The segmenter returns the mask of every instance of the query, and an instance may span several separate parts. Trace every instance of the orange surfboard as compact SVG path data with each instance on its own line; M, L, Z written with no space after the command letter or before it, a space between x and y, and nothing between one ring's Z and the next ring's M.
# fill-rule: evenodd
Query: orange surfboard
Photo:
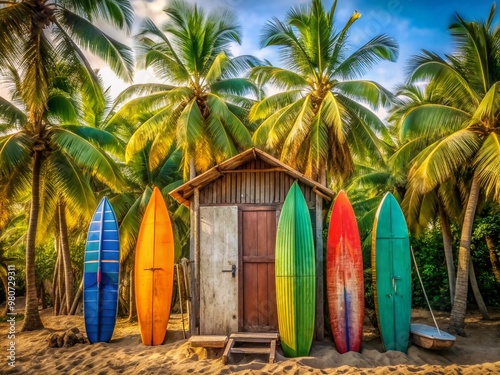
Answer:
M170 312L173 287L174 263L174 239L171 221L164 199L159 189L155 187L143 217L136 246L135 263L135 294L138 318L142 341L144 345L153 346L163 344L167 328Z

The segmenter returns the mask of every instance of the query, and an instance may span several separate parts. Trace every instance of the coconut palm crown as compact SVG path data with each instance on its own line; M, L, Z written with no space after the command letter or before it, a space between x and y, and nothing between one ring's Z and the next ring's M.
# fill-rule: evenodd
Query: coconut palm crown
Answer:
M500 28L493 23L497 8L493 5L486 23L468 22L458 15L449 29L456 44L455 52L443 58L433 53L425 51L414 59L411 68L410 82L428 81L439 94L446 99L446 103L425 103L417 106L406 114L401 131L403 137L417 137L425 135L434 141L416 157L409 177L418 188L420 193L427 193L464 170L469 174L470 187L463 221L457 271L456 292L450 322L448 329L459 334L464 334L465 317L467 298L470 251L472 228L480 193L498 202L500 198Z
M139 67L152 69L166 83L134 85L124 91L117 99L117 105L135 97L122 106L110 123L118 123L122 120L135 126L136 130L129 141L126 152L127 162L136 153L142 150L152 141L149 160L151 168L156 167L165 157L174 142L182 150L184 178L206 170L214 164L234 155L251 145L251 136L245 120L252 101L243 96L249 94L258 95L258 88L247 79L240 76L249 68L258 64L258 60L250 56L231 57L230 43L240 43L241 31L233 11L221 9L207 12L198 6L181 1L173 1L163 9L169 18L160 29L149 18L143 22L141 29L136 37Z
M343 27L338 30L334 21L337 0L329 11L325 10L320 0L313 0L309 6L298 6L290 9L284 21L275 18L266 25L261 40L262 47L277 46L284 67L264 66L254 68L252 74L259 82L267 82L281 91L264 99L253 106L250 115L251 120L262 122L253 137L255 144L266 146L282 159L307 175L317 179L326 170L334 177L346 177L352 173L354 167L353 156L361 160L372 154L376 160L386 145L376 135L387 134L383 123L364 103L376 108L388 104L391 94L381 86L373 81L361 80L360 77L376 63L382 60L396 61L398 52L397 42L385 35L378 35L353 52L348 54L349 31L361 14L355 11Z

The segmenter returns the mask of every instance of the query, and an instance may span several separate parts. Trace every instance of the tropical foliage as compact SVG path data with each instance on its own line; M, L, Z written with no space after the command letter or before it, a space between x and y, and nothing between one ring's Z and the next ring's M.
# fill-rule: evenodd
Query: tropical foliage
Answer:
M391 93L375 82L360 79L364 73L381 60L397 60L398 47L394 39L385 35L376 36L358 49L348 54L349 33L352 26L362 16L356 10L343 27L338 30L335 22L336 0L329 11L325 10L320 0L313 0L309 6L298 6L289 10L284 21L275 18L266 25L261 41L262 47L275 46L280 47L279 52L284 67L264 66L254 68L251 75L256 79L275 86L281 91L263 99L253 106L250 115L251 120L262 122L252 138L256 144L265 146L284 161L311 177L322 180L326 185L326 176L321 176L325 170L337 179L349 176L354 170L353 154L362 160L379 160L387 146L383 139L387 138L386 129L381 120L362 104L368 104L375 109L390 103Z
M125 121L136 129L127 143L126 156L128 160L149 145L149 164L151 168L157 167L175 143L182 152L182 166L185 178L206 170L216 163L235 155L251 145L251 137L246 115L253 101L244 95L258 96L259 91L256 85L242 75L249 68L258 64L258 60L251 56L232 57L229 48L231 42L240 43L241 31L234 14L230 10L206 12L198 6L181 1L173 1L164 10L169 18L161 30L149 18L143 22L140 31L136 36L138 63L140 68L152 68L158 77L168 82L163 84L133 85L118 97L117 102L122 102L137 96L123 105L111 122Z
M458 46L456 51L444 59L430 52L424 52L412 61L410 81L430 80L433 89L446 99L444 103L426 103L417 106L405 116L401 131L402 137L413 136L431 136L432 143L417 156L409 177L421 193L429 192L453 178L461 174L468 183L468 196L463 220L458 262L456 290L450 322L450 329L461 334L464 328L468 289L470 249L473 224L480 196L498 201L500 197L500 56L497 49L500 44L500 34L493 24L496 10L494 5L486 22L482 24L466 21L458 15L455 22L450 26L450 31Z
M111 22L118 27L130 27L132 22L132 10L128 1L72 1L54 2L38 0L2 1L0 11L0 70L9 74L14 82L11 102L2 98L0 102L4 136L0 140L0 172L2 183L2 199L8 202L31 185L31 205L26 244L26 285L27 289L26 316L21 330L32 330L43 326L39 316L35 280L35 239L38 229L41 193L45 190L41 180L43 174L54 173L52 180L56 184L65 185L69 190L86 185L67 185L72 178L81 179L79 167L86 169L92 174L111 182L114 188L118 188L120 180L109 158L91 141L99 134L87 130L79 131L79 127L75 124L77 111L69 93L65 95L58 90L57 70L60 65L69 67L79 80L79 86L85 97L98 102L101 97L97 77L79 46L90 50L108 62L118 75L130 81L132 75L132 58L130 49L107 35L93 24L93 20L100 19ZM85 200L86 191L74 195L75 199ZM53 192L46 197L57 199L58 194Z
M119 219L122 249L120 312L133 318L134 308L130 290L134 250L143 213L154 186L160 187L175 223L176 259L189 254L189 212L168 197L168 193L188 179L253 145L262 147L286 163L336 191L345 188L353 204L364 244L364 263L369 265L370 233L376 209L385 191L391 191L402 205L412 236L412 243L433 307L451 311L450 330L463 334L466 305L500 305L500 245L500 34L494 5L485 22L470 22L457 15L449 30L455 42L453 53L443 56L425 50L408 63L408 79L393 92L362 77L379 62L397 60L398 44L391 36L378 35L354 49L350 34L361 14L355 11L343 26L336 21L338 0L328 10L321 0L291 8L283 18L274 18L266 24L260 41L263 48L278 48L279 67L247 55L232 56L231 47L242 40L241 28L234 13L225 9L210 10L181 0L170 1L163 11L168 20L161 26L146 18L140 24L131 49L97 28L96 23L131 31L133 11L129 0L86 1L0 0L0 88L10 96L0 98L0 277L4 285L6 267L14 261L24 282L18 284L27 297L23 330L39 329L38 297L53 306L56 314L76 313L81 296L82 258L87 223L101 197L108 196ZM112 101L98 73L89 62L89 52L103 59L125 82L131 82L134 68L153 71L160 82L131 84ZM424 304L416 278L414 284L415 307ZM374 112L382 107L391 108L387 121L380 120ZM366 277L366 306L372 306L370 278ZM473 287L475 299L468 295L469 279Z

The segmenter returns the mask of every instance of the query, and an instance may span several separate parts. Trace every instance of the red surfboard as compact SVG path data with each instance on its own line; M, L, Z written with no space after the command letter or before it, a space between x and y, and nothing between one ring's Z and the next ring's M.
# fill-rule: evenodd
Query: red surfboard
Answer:
M336 199L331 214L327 241L326 272L327 294L331 328L337 351L342 354L351 351L360 352L363 331L364 309L364 288L362 255L360 239L356 218L352 207L344 191L340 191Z

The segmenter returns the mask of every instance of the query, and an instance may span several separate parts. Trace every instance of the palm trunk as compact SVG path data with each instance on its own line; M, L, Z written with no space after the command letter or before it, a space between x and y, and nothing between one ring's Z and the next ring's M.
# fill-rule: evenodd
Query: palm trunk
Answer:
M35 263L35 244L37 230L40 200L40 178L43 154L39 151L34 151L33 162L32 188L29 224L27 234L26 257L26 297L25 318L20 331L31 331L44 328L42 321L41 321L38 309L38 302L36 286Z
M58 278L58 286L60 294L60 297L59 310L57 315L66 315L68 311L67 309L66 300L66 291L67 289L65 285L64 268L64 264L62 260L62 255L60 250L61 261L59 265Z
M42 309L46 309L47 307L46 298L45 287L43 281L40 283L38 295L40 296L40 299L42 303Z
M74 280L72 267L71 266L71 262L69 246L68 240L67 225L65 213L65 205L64 201L60 198L58 206L58 210L60 237L60 241L62 258L64 266L65 293L66 297L65 301L66 305L66 310L70 312L73 299Z
M461 336L465 336L465 318L467 306L467 300L469 273L470 255L470 249L473 225L478 200L480 191L479 180L477 173L475 173L472 180L468 201L464 217L462 228L458 258L458 265L455 296L450 318L448 328L451 332Z
M469 271L469 278L473 292L476 302L484 320L490 320L490 317L488 311L481 294L479 288L475 274L474 268L473 266L472 257L470 258Z
M7 302L8 302L8 280L6 274L5 274L2 272L0 272L0 276L3 286L5 294L5 306L3 310L0 314L0 317L5 317L8 311L8 308L9 306Z
M83 294L83 277L82 280L80 284L77 292L72 303L72 305L69 311L69 315L75 315L77 308L82 298Z
M485 238L490 257L490 260L492 265L493 271L496 281L500 283L500 259L499 254L495 245L495 242L491 236L487 235Z
M135 298L135 288L134 271L133 266L129 274L130 276L129 281L130 279L129 285L130 289L129 304L129 314L128 321L131 322L137 322L138 317L137 316L137 312Z
M449 287L450 296L450 300L453 305L455 294L455 285L456 281L455 274L455 269L453 257L452 239L452 235L450 226L450 222L448 217L440 203L439 202L438 206L442 232L444 252L445 252L445 258L447 267Z
M60 292L58 286L58 275L60 259L59 250L59 245L58 226L56 220L55 227L56 225L54 236L54 248L56 255L56 259L53 276L52 283L52 295L53 315L58 315L59 307L60 300L59 295Z

